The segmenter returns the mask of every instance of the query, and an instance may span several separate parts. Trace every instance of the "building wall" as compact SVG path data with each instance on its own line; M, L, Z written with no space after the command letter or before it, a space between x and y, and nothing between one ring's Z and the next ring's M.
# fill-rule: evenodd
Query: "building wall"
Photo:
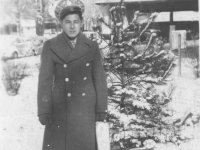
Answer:
M85 11L83 15L84 17L89 18L90 18L97 14L99 9L101 8L97 5L95 3L96 0L80 0L82 3L83 1L83 3L85 7ZM72 0L70 1L74 1L76 0Z
M154 29L158 29L161 30L161 36L169 38L169 35L170 25L174 25L176 26L176 30L185 30L197 33L199 32L199 20L197 16L198 12L198 0L168 0L160 2L158 1L154 1L154 2L149 0L149 2L146 1L141 3L137 2L129 3L125 3L126 7L126 12L127 18L129 22L133 19L135 10L138 10L143 13L151 15L150 14L153 12L157 12L160 14L160 18L154 23L151 24L150 28ZM104 20L105 18L105 13L103 12L107 12L103 9L108 9L116 4L112 3L108 3L104 2L106 3L99 5L101 6L100 13L101 11L104 16ZM176 15L181 13L181 17L178 16L178 21ZM108 8L107 5L111 5Z

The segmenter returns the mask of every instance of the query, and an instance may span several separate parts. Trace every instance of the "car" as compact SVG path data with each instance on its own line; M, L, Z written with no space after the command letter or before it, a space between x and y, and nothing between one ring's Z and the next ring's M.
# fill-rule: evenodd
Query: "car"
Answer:
M14 58L18 58L18 51L17 47L13 45L8 45L10 46L7 46L3 49L2 54L2 59L9 59Z
M12 56L21 57L32 56L33 55L32 48L32 43L28 41L24 41L24 42L17 43L13 43L13 45L17 48L17 52L12 53L15 54L15 53L17 54Z
M46 38L42 37L41 38L35 37L23 38L19 37L17 38L16 38L8 45L2 50L1 49L2 55L2 59L13 59L21 57L25 57L32 56L40 55L41 53L43 44L45 40L47 40Z
M23 57L33 56L40 55L42 51L42 49L44 42L50 38L52 37L40 36L31 36L29 37L14 37L11 41L10 39L9 44L4 44L4 47L0 49L2 50L0 51L2 55L1 56L2 59L13 59Z
M96 32L90 31L86 31L82 33L84 34L84 35L90 39L94 40L98 38L98 33Z
M48 39L43 37L41 38L37 38L33 40L31 50L33 53L34 51L34 55L40 55L42 51L42 49L44 42Z

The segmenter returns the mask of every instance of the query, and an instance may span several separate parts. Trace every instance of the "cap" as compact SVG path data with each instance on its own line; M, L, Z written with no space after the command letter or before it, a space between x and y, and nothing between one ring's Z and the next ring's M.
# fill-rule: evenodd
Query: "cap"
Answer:
M78 6L67 6L63 8L60 13L59 18L61 20L67 15L73 13L78 13L82 15L82 12L80 7Z

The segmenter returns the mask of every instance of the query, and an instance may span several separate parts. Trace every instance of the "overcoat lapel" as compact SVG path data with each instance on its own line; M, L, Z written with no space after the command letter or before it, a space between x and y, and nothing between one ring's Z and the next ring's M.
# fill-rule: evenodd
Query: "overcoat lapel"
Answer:
M63 34L64 33L60 34L56 37L49 41L51 41L51 48L54 53L55 54L64 61L67 60L67 59L71 53L72 49L65 39Z
M74 49L73 47L72 49L72 45L71 43L67 37L65 37L64 33L63 33L59 35L55 41L55 45L53 42L52 45L52 50L66 63L67 63L76 59L83 56L89 52L90 52L92 47L90 41L81 33L79 34L77 38L77 42ZM56 43L57 40L57 45Z
M81 33L80 34L77 38L76 44L69 57L66 62L69 62L79 58L80 57L84 56L86 54L91 51L91 47L92 46L88 45L86 37Z

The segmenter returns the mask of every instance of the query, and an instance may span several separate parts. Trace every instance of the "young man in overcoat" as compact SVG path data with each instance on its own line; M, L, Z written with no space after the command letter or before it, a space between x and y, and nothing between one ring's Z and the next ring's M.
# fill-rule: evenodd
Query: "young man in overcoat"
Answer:
M41 66L39 74L38 93L38 111L39 121L45 126L45 130L43 144L43 150L96 150L95 121L104 121L106 116L107 104L107 89L105 73L101 62L101 58L97 43L90 40L84 35L81 33L81 29L83 22L81 9L77 6L68 6L63 8L60 14L60 21L63 31L63 32L54 38L49 40L44 43L41 58Z

